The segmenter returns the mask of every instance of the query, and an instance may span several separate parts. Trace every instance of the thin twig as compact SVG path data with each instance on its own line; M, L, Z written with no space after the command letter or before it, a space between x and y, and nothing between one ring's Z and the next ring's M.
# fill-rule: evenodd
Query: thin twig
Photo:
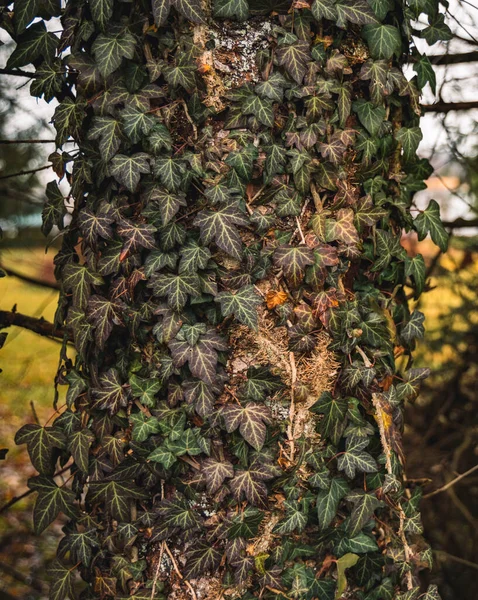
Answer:
M44 281L34 278L28 276L20 273L10 268L0 264L0 269L4 271L7 275L15 277L22 280L28 283L40 286L58 290L59 286L55 283Z
M423 496L423 500L434 496L448 489L457 483L457 482L466 477L478 469L478 464L471 468L467 471L461 474L443 486Z
M0 145L15 144L56 144L55 140L51 139L52 140L42 139L31 139L27 140L15 139L13 140L0 140Z
M181 580L185 583L189 590L193 599L194 600L198 600L195 592L191 585L188 581L184 579L184 577L179 569L179 568L176 561L169 548L166 542L164 542L166 551L168 555L172 562L174 569L178 575Z
M478 564L472 562L457 556L452 555L445 551L440 550L438 551L434 551L434 552L438 557L443 556L443 558L448 559L468 567L478 570Z
M40 171L52 168L52 164L48 164L41 167L29 170L23 171L18 172L3 176L0 177L0 180L3 180L19 176L33 174Z
M151 600L154 600L156 589L157 582L159 577L159 573L161 565L164 552L164 546L165 542L163 541L161 545L160 553L158 562L155 571L153 579L153 582L151 594Z

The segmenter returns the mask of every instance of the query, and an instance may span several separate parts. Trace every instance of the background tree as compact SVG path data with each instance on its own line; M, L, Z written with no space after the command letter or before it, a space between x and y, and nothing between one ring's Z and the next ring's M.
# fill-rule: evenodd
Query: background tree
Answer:
M413 397L427 370L412 368L411 350L423 332L421 312L408 310L405 284L418 296L426 283L423 257L407 255L400 243L402 229L413 229L445 249L448 242L435 201L419 213L411 212L413 195L431 171L427 161L417 159L419 91L433 76L430 64L410 42L412 34L434 41L450 34L436 2L268 2L218 1L211 7L196 0L159 1L152 5L70 1L62 15L63 32L60 39L40 21L32 23L39 4L21 1L4 14L3 26L19 41L7 68L35 65L36 93L60 100L54 116L59 151L55 157L55 171L70 182L74 212L67 227L65 200L55 181L49 184L43 222L46 233L55 225L65 232L56 264L62 292L54 328L65 333L58 383L68 383L67 408L50 426L25 425L16 440L26 444L39 475L29 482L38 495L34 524L39 533L62 511L70 518L53 570L52 598L74 597L74 568L88 584L82 597L219 597L223 592L240 597L340 598L347 589L360 598L418 598L417 572L430 562L430 553L420 538L419 491L403 485L399 421L404 400ZM412 55L417 81L407 81L399 67ZM58 6L40 5L42 19L59 15ZM71 136L79 146L75 156L60 149ZM420 33L409 24L420 15L427 17L427 26ZM54 473L69 467L72 476L60 487ZM68 359L66 344L72 335L78 355ZM438 598L434 585L423 596Z

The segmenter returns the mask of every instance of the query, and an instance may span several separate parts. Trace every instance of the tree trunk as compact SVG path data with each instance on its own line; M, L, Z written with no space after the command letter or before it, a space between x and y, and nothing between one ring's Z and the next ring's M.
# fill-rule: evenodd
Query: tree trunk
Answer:
M62 511L70 518L53 570L52 598L73 597L75 568L86 583L82 598L253 599L418 598L417 573L429 563L430 552L420 537L419 492L404 483L400 440L402 403L415 395L427 369L412 369L411 351L423 332L423 314L408 309L406 285L417 298L425 286L425 265L421 255L409 256L400 245L401 231L413 229L447 248L436 203L413 218L412 197L430 171L428 163L415 155L421 138L417 87L435 80L426 58L413 49L417 81L407 81L399 67L410 51L408 22L416 15L402 1L272 2L173 0L128 3L116 1L66 2L61 41L35 23L24 31L34 15L17 0L13 17L4 14L5 27L16 27L18 45L7 68L36 65L32 94L61 100L54 115L59 151L50 157L59 176L69 180L74 208L66 229L64 196L54 181L48 185L43 230L64 229L63 246L55 261L62 292L55 327L71 329L78 354L68 359L64 347L58 381L69 385L66 410L47 428L27 424L17 434L17 443L26 443L39 476L29 481L38 494L34 525L39 533ZM52 477L57 460L63 466L72 459L72 478L60 488ZM79 152L62 152L61 145L72 136ZM432 585L426 598L438 598ZM43 40L32 49L31 38Z

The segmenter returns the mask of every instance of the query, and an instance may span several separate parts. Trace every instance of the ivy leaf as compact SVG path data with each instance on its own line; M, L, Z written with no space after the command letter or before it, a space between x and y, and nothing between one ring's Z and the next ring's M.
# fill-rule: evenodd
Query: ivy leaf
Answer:
M76 511L73 503L75 499L75 494L70 490L64 486L59 488L52 478L41 475L29 479L28 486L31 490L38 492L38 496L36 500L33 515L34 530L37 535L43 532L56 518L60 512L71 518L76 517Z
M53 461L54 455L53 448L64 448L66 440L62 431L52 427L45 427L35 424L26 424L15 434L15 442L17 445L22 444L27 444L27 448L30 459L33 465L40 473L45 474L53 473L54 466Z
M39 4L39 0L17 0L14 9L14 17L15 31L17 35L21 34L37 15Z
M222 316L227 317L233 314L237 320L252 329L257 330L258 323L257 308L263 302L261 298L255 291L254 286L248 285L235 292L229 292L227 291L219 293L215 298L216 302L220 303Z
M173 358L173 362L176 367L181 367L187 362L192 375L212 386L217 378L216 367L218 358L217 351L226 351L228 348L224 341L213 329L203 335L193 347L186 340L175 339L170 342L169 346Z
M227 432L230 433L234 431L238 428L240 433L245 440L258 451L263 447L266 437L266 425L271 423L270 410L265 406L250 402L244 407L236 405L228 405L223 408L221 413L225 422Z
M352 209L345 208L339 210L336 215L336 219L326 219L326 241L329 242L337 240L349 245L356 244L359 242L359 237L353 222L354 216Z
M291 534L292 532L301 533L304 529L307 523L307 513L303 511L299 502L295 501L285 501L284 506L286 510L285 518L280 521L279 522L274 529L274 533L285 535Z
M405 276L412 277L415 286L416 296L419 296L422 292L424 288L426 275L426 267L423 255L419 254L412 258L407 257L405 261Z
M148 498L148 494L144 491L138 488L135 484L128 480L112 481L93 481L89 482L87 498L87 502L92 504L103 503L105 507L111 514L111 516L119 521L129 522L131 518L131 500L140 500Z
M301 84L306 72L307 63L311 60L310 45L308 41L302 41L300 40L290 45L282 45L277 48L277 56L279 64L283 66L291 77L295 80L297 84Z
M48 569L48 573L51 580L52 581L50 589L50 600L59 600L72 599L76 598L76 595L74 587L75 579L75 571L70 567L64 567L59 560L55 560Z
M419 240L423 240L429 232L434 243L444 252L446 252L448 245L448 235L440 219L440 208L438 204L435 200L431 200L427 208L416 217L414 221L414 227L417 231Z
M88 299L87 318L95 327L94 332L96 342L99 348L103 349L106 341L109 337L113 329L114 323L120 323L119 308L118 304L108 300L99 295L93 295Z
M337 9L334 3L329 0L314 0L311 9L312 13L316 20L320 22L322 18L332 21L336 21L338 16Z
M199 576L202 576L209 571L214 572L219 566L222 556L222 552L210 546L203 542L199 542L186 552L186 558L185 577L193 579Z
M155 24L159 27L164 25L170 12L170 8L173 0L152 0L152 8L154 19Z
M247 0L214 0L213 7L213 12L215 17L228 19L229 18L235 18L239 21L243 21L247 19L249 14L249 8Z
M113 13L114 0L90 0L89 5L92 17L94 22L98 23L98 24L102 30L105 30L106 26L109 22Z
M60 543L59 554L62 547L70 551L72 557L75 563L78 562L82 562L84 566L89 566L93 555L93 549L98 547L98 537L95 529L79 533L69 533Z
M267 464L260 464L254 461L248 470L238 470L232 480L228 483L235 499L240 502L242 498L245 498L253 505L261 507L265 506L267 495L267 487L263 482L273 478L275 473Z
M173 158L160 158L162 157L156 159L155 164L155 174L161 181L169 192L176 192L180 187L185 174L185 167L183 163Z
M409 320L404 327L401 332L401 336L405 342L410 343L414 339L422 339L424 335L425 330L423 324L425 319L425 315L418 310L414 310Z
M336 516L340 501L345 497L349 490L347 482L343 479L339 477L335 477L331 480L329 489L321 490L318 495L316 503L318 514L318 519L321 530L325 530L330 524Z
M51 63L56 53L56 49L58 44L58 38L51 32L47 31L44 21L41 21L32 25L23 33L19 37L17 41L17 46L9 57L7 63L7 68L18 68L29 64L35 61L41 56L46 62Z
M429 59L426 55L421 55L418 59L413 65L413 69L417 74L417 81L418 87L421 91L429 82L431 90L435 95L436 91L436 75L435 70Z
M77 139L80 135L80 131L83 120L86 115L85 109L87 105L83 99L73 100L67 97L57 106L53 117L53 121L57 134L55 140L57 146L61 146L71 136Z
M135 192L142 174L150 173L149 155L142 152L128 156L119 153L113 158L110 164L110 173L119 183L123 185L131 192Z
M156 399L155 397L161 388L161 381L155 378L150 378L148 379L142 378L136 375L132 375L129 381L131 388L131 393L133 397L138 399L143 405L153 409L156 404Z
M450 28L445 22L445 15L437 11L434 17L431 21L428 27L420 31L420 37L426 40L429 45L432 45L439 41L447 41L453 39L453 33Z
M117 229L117 232L124 241L123 249L123 253L133 253L138 251L142 248L151 250L155 248L156 244L154 234L157 230L155 226L145 223L139 223L131 221L127 219L122 219L120 224Z
M272 127L274 123L274 114L272 104L269 100L264 100L257 95L252 96L243 103L241 107L242 112L246 115L253 114L259 122L268 127Z
M168 300L168 304L174 311L179 311L183 308L190 297L196 297L200 295L200 282L197 274L187 274L157 273L152 276L148 284L153 290L154 295L161 297L167 296Z
M201 5L201 0L172 0L172 4L178 11L182 15L191 22L196 23L204 23L205 19L203 11Z
M123 122L123 128L124 132L133 144L138 142L153 129L156 123L156 119L153 115L132 107L126 107L121 113L121 118Z
M46 102L50 102L61 91L63 80L64 67L61 61L56 60L50 64L44 62L36 69L36 78L31 81L30 88L31 95L40 98L43 96Z
M91 285L99 285L103 284L103 278L100 276L92 272L86 265L81 265L73 263L66 265L63 271L63 285L66 291L71 291L73 296L73 306L80 309L85 308L87 304L90 295Z
M248 219L236 207L227 207L214 212L207 210L203 210L199 212L193 223L195 226L199 227L201 238L206 245L213 241L217 244L217 246L233 257L239 260L242 258L242 242L238 231L235 225L244 226L248 226Z
M132 439L140 443L146 441L148 437L157 433L160 431L160 426L156 417L148 417L142 412L130 414L130 420L133 424Z
M422 600L441 600L441 597L435 584L430 584L432 585L429 585L427 590L425 594L421 596Z
M210 416L213 412L215 400L215 397L213 389L203 381L199 380L196 381L186 382L185 386L185 392L186 398L189 403L193 403L196 411L201 417L206 418Z
M348 406L345 400L338 398L333 398L329 392L324 392L321 396L318 401L313 407L313 411L319 414L323 414L323 418L319 426L319 431L325 438L329 438L334 444L338 443L344 427L344 422Z
M354 503L354 507L351 514L347 529L348 534L352 539L359 534L362 529L368 522L373 515L376 509L384 505L382 501L378 500L376 496L372 493L367 493L361 490L356 490L347 496L347 499Z
M407 399L413 398L417 395L421 381L425 379L430 375L430 368L414 368L408 370L404 381L397 385L396 389L399 400L400 399L408 398Z
M166 80L170 85L175 87L180 86L189 92L196 87L196 80L195 76L196 70L194 66L190 64L181 64L169 65L163 66L163 74Z
M232 478L234 475L234 469L232 464L227 461L218 462L212 458L208 458L202 463L202 467L201 469L204 474L207 483L208 493L215 494L220 488L226 478Z
M262 97L274 101L281 102L283 98L284 88L288 86L287 82L279 72L275 72L265 81L258 83L255 87L255 92Z
M197 512L190 506L186 500L177 493L169 499L161 501L157 509L158 514L167 527L178 527L184 530L197 530L200 525L200 521Z
M418 147L423 137L422 130L418 127L414 127L410 128L402 127L395 134L396 140L401 143L403 150L403 155L406 161L411 161L415 159Z
M95 438L91 431L86 428L84 428L79 431L74 432L68 437L67 446L77 466L84 474L88 474L89 460L89 449Z
M86 242L95 248L99 240L98 238L102 238L109 241L113 240L113 230L111 226L114 222L113 212L108 206L102 206L96 214L89 208L85 207L78 215L78 222L82 234Z
M402 42L399 30L395 27L390 25L376 24L364 26L362 33L363 36L369 46L372 57L378 59L389 59L394 55L399 56L402 51Z
M47 184L46 193L47 198L42 211L42 232L46 237L50 232L55 224L60 230L63 229L63 220L66 213L65 202L63 194L59 188L56 181L52 181Z
M345 472L348 477L352 479L355 477L356 471L368 473L375 472L377 471L377 464L371 455L363 450L368 445L370 441L369 439L355 436L350 436L347 439L345 452L339 456L337 464L338 469Z
M107 409L110 414L113 415L123 408L127 406L127 394L125 389L119 378L118 370L111 368L99 376L98 386L92 389L92 393L95 400L95 406L99 409Z
M337 17L337 27L346 28L347 22L359 25L364 25L377 23L377 19L372 10L367 0L350 0L346 1L340 0L336 3Z
M194 239L190 239L185 245L181 247L180 252L181 259L179 265L179 273L196 273L198 269L205 269L211 257L211 254L208 248L200 245Z
M230 166L234 169L242 181L247 182L251 179L254 161L258 152L254 146L249 144L248 146L241 151L230 152L225 161Z
M120 65L123 58L133 59L136 45L136 40L132 33L124 26L113 25L108 28L108 33L99 34L92 46L92 51L97 63L101 74L106 77L115 71Z
M303 278L304 272L306 266L314 264L315 259L314 250L305 246L292 246L286 245L278 248L275 252L273 258L275 265L282 268L285 275L295 286L299 285Z
M385 120L386 112L385 108L381 106L376 106L371 102L360 99L353 103L353 109L358 116L361 123L372 136L376 136Z
M337 586L335 594L335 600L339 600L343 595L347 587L347 581L345 573L345 570L352 567L356 565L359 559L358 554L348 553L337 560Z
M243 392L246 398L258 401L264 400L265 396L282 388L283 386L282 382L279 377L273 375L267 367L250 367L247 372L247 379L243 387Z

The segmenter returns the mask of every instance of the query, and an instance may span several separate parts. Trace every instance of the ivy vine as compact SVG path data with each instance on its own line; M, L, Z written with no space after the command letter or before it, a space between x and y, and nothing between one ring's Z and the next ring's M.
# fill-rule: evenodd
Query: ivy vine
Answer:
M415 215L412 202L432 168L415 154L421 139L419 95L424 85L436 86L433 68L412 42L417 37L432 43L450 36L437 0L213 0L133 0L16 0L1 9L1 26L17 41L7 68L34 66L31 94L57 103L53 117L58 149L50 156L56 175L71 186L67 203L56 179L48 184L42 231L60 229L64 242L54 262L61 292L54 325L67 328L56 384L68 386L65 409L48 425L24 425L15 440L26 446L38 474L28 484L37 494L33 524L39 534L62 512L68 519L52 571L51 600L99 598L293 599L432 600L439 597L434 585L422 594L417 577L419 570L431 565L431 551L420 537L419 490L404 484L401 439L402 404L415 397L428 370L413 368L412 351L424 332L422 313L409 310L408 295L419 296L426 284L423 256L408 256L400 242L403 230L430 237L444 251L448 243L435 201ZM71 478L61 484L54 473L71 464ZM406 78L400 65L412 61L415 76ZM414 28L419 16L429 24L419 31ZM68 139L76 142L76 150L62 149ZM66 344L71 335L76 353Z

